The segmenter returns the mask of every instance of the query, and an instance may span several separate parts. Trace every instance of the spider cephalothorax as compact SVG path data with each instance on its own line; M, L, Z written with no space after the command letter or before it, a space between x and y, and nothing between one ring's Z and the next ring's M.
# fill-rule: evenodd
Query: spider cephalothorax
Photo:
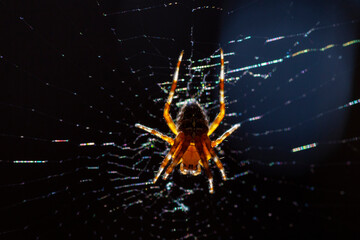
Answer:
M201 167L203 167L209 180L209 191L213 194L213 178L208 161L212 158L220 171L224 180L226 180L226 176L225 171L221 162L217 156L214 147L221 143L227 137L238 128L241 124L236 124L215 141L211 141L209 137L217 128L225 115L224 88L224 61L222 48L220 50L221 61L220 84L220 112L210 126L209 126L207 117L203 108L194 100L188 100L181 109L177 117L177 124L174 123L169 113L170 107L176 88L181 60L184 52L181 52L174 75L172 86L166 103L164 109L164 117L170 129L176 136L174 139L163 134L155 130L140 124L136 124L135 126L159 137L172 145L169 152L164 159L154 179L153 183L155 183L167 165L172 160L163 177L165 180L176 166L180 163L180 170L182 174L186 174L197 175L201 173Z

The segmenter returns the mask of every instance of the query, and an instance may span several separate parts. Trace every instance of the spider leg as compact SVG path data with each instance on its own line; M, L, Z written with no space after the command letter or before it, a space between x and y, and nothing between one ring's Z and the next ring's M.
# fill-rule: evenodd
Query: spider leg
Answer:
M197 169L195 173L195 174L192 175L195 176L196 176L200 174L201 172L201 168L199 164L197 167Z
M174 144L170 149L169 153L166 156L161 164L161 165L153 181L154 185L164 169L165 168L172 157L175 152L176 154L176 150L177 152L179 148L181 148L182 142L184 138L184 134L180 133L175 139Z
M198 141L195 141L195 145L197 150L200 157L200 162L203 167L204 167L206 175L207 175L209 182L209 191L212 195L214 193L213 180L212 172L211 172L206 155L205 155L203 146L202 141L200 138Z
M181 163L180 166L180 172L185 175L188 173L184 170L183 163Z
M172 138L165 135L156 130L137 123L136 125L135 123L135 127L139 128L152 134L158 137L167 142L171 145L175 144L174 143L174 140Z
M208 136L204 136L206 137L203 137L203 141L202 142L205 154L209 155L206 157L209 159L212 157L216 165L219 169L222 175L223 180L225 181L227 180L225 172L223 165L220 160L216 154L215 150L211 147L211 142Z
M240 127L240 124L236 124L233 126L217 139L216 140L211 142L211 147L214 147L218 145L222 142L230 135L238 128Z
M166 180L169 175L173 170L179 163L182 157L188 148L189 144L190 146L190 141L189 139L185 139L182 144L175 153L173 157L173 160L169 166L166 170L165 175L164 173L163 179Z
M173 81L166 104L165 103L164 111L163 115L171 131L176 135L178 134L175 123L174 123L172 118L170 114L169 113L170 107L175 91L178 79L179 69L183 54L183 50L180 54L176 68L173 78Z
M224 50L220 49L221 61L220 84L219 82L220 94L220 111L216 118L215 119L211 124L207 135L210 136L216 129L217 128L224 117L225 115L225 111L224 92L224 60L223 51Z

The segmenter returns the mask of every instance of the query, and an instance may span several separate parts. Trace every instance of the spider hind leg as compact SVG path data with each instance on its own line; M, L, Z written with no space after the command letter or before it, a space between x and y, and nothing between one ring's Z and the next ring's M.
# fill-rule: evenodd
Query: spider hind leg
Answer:
M173 146L171 147L169 152L166 156L161 164L161 165L153 181L154 185L160 176L162 172L167 165L174 154L181 148L182 144L181 142L182 142L184 138L184 134L180 133L175 139Z
M203 138L203 142L204 152L210 156L207 157L208 159L213 158L214 161L216 165L219 169L221 173L223 180L226 181L227 179L223 165L217 155L215 151L211 145L211 142L208 136L204 136Z
M166 170L165 175L164 173L163 179L166 180L169 175L173 170L179 163L182 157L186 151L189 145L190 145L190 141L189 139L185 139L184 141L175 153L173 157L173 160Z
M209 193L213 194L214 193L213 180L213 176L208 163L207 157L204 151L203 142L200 138L199 140L195 141L195 145L197 150L200 157L200 162L203 167L208 178L209 184Z

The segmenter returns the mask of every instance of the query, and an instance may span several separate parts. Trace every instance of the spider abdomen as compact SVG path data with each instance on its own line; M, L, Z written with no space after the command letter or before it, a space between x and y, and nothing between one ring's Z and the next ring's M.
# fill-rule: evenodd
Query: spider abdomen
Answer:
M184 135L192 136L192 138L195 138L195 136L200 136L205 133L207 133L209 128L208 126L208 122L207 117L204 110L202 108L196 101L192 100L192 101L187 102L181 109L178 115L177 120L177 126L178 130L183 132L186 134Z
M187 167L191 169L195 169L200 159L200 157L196 148L194 145L190 145L187 150L184 154L182 158L183 158L183 162L185 165Z
M186 174L197 175L201 173L201 169L199 165L200 157L199 153L198 152L194 143L191 143L182 157L182 162L180 166L180 169L181 173L185 175Z
M185 119L187 120L183 120L181 127L180 125L181 130L186 134L184 135L191 135L193 139L196 136L200 136L208 131L208 126L203 123L204 121L201 119Z

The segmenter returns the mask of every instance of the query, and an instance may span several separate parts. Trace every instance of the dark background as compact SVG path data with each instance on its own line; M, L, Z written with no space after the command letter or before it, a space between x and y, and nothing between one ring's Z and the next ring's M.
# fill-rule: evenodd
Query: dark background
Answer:
M219 136L233 124L265 113L264 119L246 123L218 149L229 177L249 170L249 175L223 183L216 168L212 166L215 177L215 195L209 195L205 175L194 178L181 176L176 169L169 181L160 181L156 187L123 187L129 184L145 182L152 178L167 148L165 144L155 141L152 148L144 146L151 138L133 126L139 122L171 135L161 114L167 94L157 84L170 81L179 52L185 50L185 59L181 66L179 88L188 87L188 91L178 92L172 108L173 118L178 109L176 103L194 96L203 104L216 101L207 109L211 120L217 115L218 90L215 83L220 68L209 69L207 80L215 88L206 95L196 95L203 77L191 71L189 59L195 60L208 57L222 47L226 53L235 52L234 56L226 57L228 70L272 60L308 48L321 48L329 44L340 44L359 38L359 21L360 3L355 1L196 1L128 1L0 1L0 106L1 110L0 143L1 148L0 163L0 239L262 239L359 239L359 140L343 143L336 141L360 136L358 105L329 113L325 112L359 98L359 44L305 54L274 65L250 70L255 73L272 74L268 79L256 78L243 71L226 76L241 78L226 83L227 113L237 112L237 117L226 117L213 138ZM121 148L93 147L78 147L84 142L115 142ZM320 143L317 148L293 154L290 149L314 142ZM296 126L291 131L258 136L252 134L287 127ZM163 212L177 205L176 201L184 203L190 211ZM47 164L14 164L13 160L46 160ZM117 167L113 162L129 166L138 161L142 171ZM113 181L112 171L117 171L120 177L139 177L138 179ZM266 39L283 35L285 39L265 44ZM252 37L240 43L228 44L230 40L244 39L247 35ZM70 139L69 143L51 143L55 139ZM194 194L184 195L184 189L194 189ZM307 38L302 34L316 28ZM281 162L280 166L272 166L271 162ZM323 117L313 118L320 113L325 113ZM128 157L119 160L115 155ZM152 159L140 162L141 157ZM289 105L283 105L288 100L293 102ZM219 62L216 58L208 63ZM142 203L130 205L138 200Z

